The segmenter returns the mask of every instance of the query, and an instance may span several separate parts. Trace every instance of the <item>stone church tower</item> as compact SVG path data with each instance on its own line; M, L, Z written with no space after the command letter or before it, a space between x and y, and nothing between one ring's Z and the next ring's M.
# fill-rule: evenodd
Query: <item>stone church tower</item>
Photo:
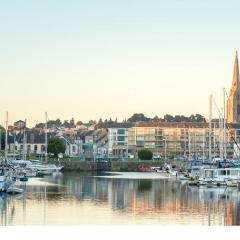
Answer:
M236 51L236 53L234 67L234 69L232 85L230 92L229 97L227 101L227 123L240 123L240 91L239 72L238 55Z

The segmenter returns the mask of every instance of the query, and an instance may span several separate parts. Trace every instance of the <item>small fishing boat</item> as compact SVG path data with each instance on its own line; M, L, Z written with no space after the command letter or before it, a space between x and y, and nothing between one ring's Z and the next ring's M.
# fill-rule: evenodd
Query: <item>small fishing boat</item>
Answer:
M165 163L162 167L158 168L156 172L158 173L165 174L170 174L171 170L171 165L169 165Z
M200 178L198 182L199 185L206 186L212 186L216 185L215 181L211 179L202 179Z
M36 177L37 175L37 170L35 169L30 168L26 168L25 171L25 176L28 177Z
M230 184L236 181L240 181L240 169L238 168L206 168L208 169L203 169L201 170L201 174L199 180L199 184L202 185L215 185L217 186L226 185L228 181L229 185ZM231 180L232 182L229 181Z
M141 172L155 172L155 170L150 167L144 167L142 166L138 168L138 171Z
M3 191L4 191L5 180L4 171L3 169L0 169L0 192Z
M189 181L188 184L190 186L199 186L199 181L197 180L192 180L194 181Z
M23 193L23 189L13 186L11 186L7 188L6 192L9 194L19 194Z
M37 170L37 175L51 175L52 173L61 171L63 167L61 166L57 166L54 164L37 164L35 165L29 166L29 168L36 170Z
M179 178L181 180L190 180L190 177L184 176L185 175L180 175Z
M28 177L24 176L20 177L19 176L19 180L22 182L27 182L28 181Z
M165 173L169 174L169 171L167 170L161 169L156 170L157 173Z
M225 179L225 184L226 182L227 187L237 187L239 185L240 181L239 180L229 179Z

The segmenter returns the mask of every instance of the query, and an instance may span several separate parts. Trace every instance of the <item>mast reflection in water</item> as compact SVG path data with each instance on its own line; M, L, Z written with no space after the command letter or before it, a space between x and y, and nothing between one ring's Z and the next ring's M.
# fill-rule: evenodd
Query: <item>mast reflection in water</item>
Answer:
M21 186L25 188L24 194L16 196L11 196L4 194L0 195L0 225L87 225L96 224L107 225L118 224L122 225L133 224L184 225L240 225L240 205L239 196L240 192L236 189L218 188L205 188L191 187L182 182L166 179L134 179L100 178L88 175L83 175L75 173L66 173L57 177L48 177L37 180L32 180L25 185Z

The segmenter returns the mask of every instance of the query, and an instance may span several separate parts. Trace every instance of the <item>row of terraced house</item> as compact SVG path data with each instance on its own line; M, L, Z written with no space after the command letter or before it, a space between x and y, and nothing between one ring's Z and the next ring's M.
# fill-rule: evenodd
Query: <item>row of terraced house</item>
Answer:
M219 157L221 147L225 152L227 158L237 158L239 154L240 124L227 124L224 134L218 123L212 123L212 129L209 135L209 123L181 122L138 122L136 123L117 123L97 125L89 127L83 126L78 127L57 129L57 128L48 129L48 138L55 137L59 137L63 139L66 145L66 149L65 156L72 157L79 157L79 159L120 159L125 160L129 158L137 158L137 151L143 148L151 150L154 156L159 156L159 158L198 159L207 159L209 156L209 140L211 134L211 153L213 157ZM23 128L9 127L8 145L9 153L22 155L25 150L29 154L43 155L45 152L45 129L26 129L26 144L23 144Z

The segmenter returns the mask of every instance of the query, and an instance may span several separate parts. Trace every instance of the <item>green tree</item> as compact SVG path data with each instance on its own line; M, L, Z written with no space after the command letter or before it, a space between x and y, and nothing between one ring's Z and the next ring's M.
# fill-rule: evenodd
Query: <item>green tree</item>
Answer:
M142 160L151 160L153 156L152 150L151 152L149 149L142 149L138 151L138 158Z
M62 123L60 119L56 119L58 120L50 120L47 122L47 126L48 128L59 127L63 124ZM45 123L39 123L35 125L35 128L45 128Z
M61 126L61 122L58 118L58 120L50 120L47 122L47 126L48 128L52 128ZM44 125L45 127L45 124Z
M198 114L196 114L195 117L196 121L199 122L206 122L206 120L202 115Z
M143 122L147 122L151 120L151 119L146 117L143 113L136 113L132 115L128 120L128 122L133 122L133 123L142 121Z
M75 121L73 117L70 121L70 123L73 127L75 125Z
M98 124L102 124L103 122L102 118L100 118L98 122Z
M159 122L160 120L161 119L157 116L156 115L153 119L153 122Z
M114 123L111 117L108 122L110 124Z
M81 121L77 121L76 125L79 126L83 124L83 122Z
M60 127L62 124L61 120L58 118L55 122L56 126Z
M164 121L167 122L174 122L175 119L174 118L172 115L167 114L165 115L164 116Z
M91 125L95 125L96 123L96 121L94 120L89 120L88 124Z
M44 128L45 126L45 124L43 123L37 123L35 126L35 128Z
M53 137L48 140L48 152L54 154L55 157L57 157L59 153L65 153L66 147L63 139L62 139L58 137Z

